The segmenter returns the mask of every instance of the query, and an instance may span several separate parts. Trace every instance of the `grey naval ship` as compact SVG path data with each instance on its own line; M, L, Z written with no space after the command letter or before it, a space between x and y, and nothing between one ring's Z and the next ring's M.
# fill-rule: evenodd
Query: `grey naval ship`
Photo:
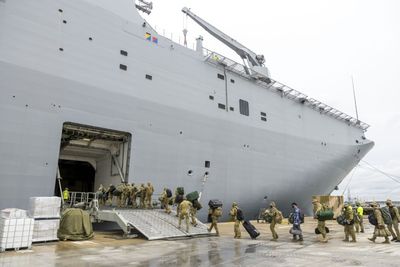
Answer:
M221 199L227 209L233 201L237 201L247 216L252 216L273 199L284 212L294 200L304 207L309 207L312 195L330 194L343 179L374 145L365 135L367 124L273 79L264 64L264 58L230 37L186 8L182 11L212 35L237 53L244 62L239 63L202 47L202 36L197 39L196 47L191 49L159 34L142 16L139 11L150 12L151 3L126 0L0 0L0 142L0 209L12 207L27 208L29 197L59 195L58 177L62 177L62 187L68 186L71 191L94 192L100 186L127 182L136 184L151 181L159 194L165 186L172 189L182 185L186 192L197 190L201 193L201 202L205 207L209 199ZM207 209L203 208L199 216L204 219Z

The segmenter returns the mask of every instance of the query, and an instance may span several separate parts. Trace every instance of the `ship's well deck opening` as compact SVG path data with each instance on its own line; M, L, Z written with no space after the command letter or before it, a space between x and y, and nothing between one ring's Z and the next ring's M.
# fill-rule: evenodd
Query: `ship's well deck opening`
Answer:
M131 140L131 135L130 133L67 122L63 125L58 166L61 179L61 183L62 189L68 187L69 191L82 192L95 192L101 184L105 187L111 184L118 184L127 180L129 172L129 168ZM58 183L55 187L55 195L60 195Z

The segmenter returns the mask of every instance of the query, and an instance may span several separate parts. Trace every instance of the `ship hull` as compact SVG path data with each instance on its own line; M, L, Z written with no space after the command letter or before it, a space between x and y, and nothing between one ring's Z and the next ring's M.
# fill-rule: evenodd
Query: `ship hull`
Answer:
M82 40L75 36L73 30L68 29L65 37L58 37L64 45L51 41L59 29L49 27L49 36L44 31L46 19L35 17L23 18L25 0L0 4L3 20L0 24L0 115L0 208L27 208L30 196L54 196L63 125L68 122L130 133L132 138L127 181L137 183L152 182L158 194L164 187L173 188L183 185L187 192L195 190L202 192L201 202L205 208L209 199L217 198L223 200L226 212L233 201L237 201L248 218L254 218L260 209L273 200L285 212L289 211L291 202L296 202L310 212L311 195L329 195L341 181L373 146L373 142L365 139L363 131L270 92L232 73L225 74L226 80L235 78L236 84L226 88L215 75L223 70L208 65L194 52L177 47L171 52L167 43L162 47L163 38L159 38L160 46L137 39L142 30L119 25L119 18L97 9L96 16L109 16L120 31L120 40L107 41L92 50L87 43L78 45ZM44 9L57 10L60 5L65 11L73 5L79 12L92 7L86 2L79 4L66 1L39 1ZM238 99L249 98L248 94L253 94L251 114L255 117L239 115ZM120 183L120 177L96 175L95 186ZM133 47L129 59L111 55L125 45L127 39ZM234 111L217 109L218 102L234 107ZM258 114L261 110L268 114L268 122L261 121ZM122 62L128 66L128 73L117 68ZM18 33L18 26L30 28L23 33ZM151 82L144 77L148 72L155 78ZM204 207L199 216L204 220L207 212ZM99 38L108 34L98 32ZM105 68L103 61L107 62L109 69ZM28 14L38 14L35 9ZM58 46L63 46L64 51L59 51ZM96 56L91 51L101 51ZM212 93L214 100L208 98ZM76 45L72 38L77 38ZM49 47L55 51L48 52Z

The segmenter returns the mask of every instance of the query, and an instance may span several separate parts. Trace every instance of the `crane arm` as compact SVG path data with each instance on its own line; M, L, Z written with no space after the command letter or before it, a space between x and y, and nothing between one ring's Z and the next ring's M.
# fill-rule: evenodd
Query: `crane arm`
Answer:
M215 27L196 15L186 7L182 8L182 12L188 15L192 19L209 33L223 43L233 50L243 59L248 61L250 66L263 66L264 61L264 56L258 55L235 40Z

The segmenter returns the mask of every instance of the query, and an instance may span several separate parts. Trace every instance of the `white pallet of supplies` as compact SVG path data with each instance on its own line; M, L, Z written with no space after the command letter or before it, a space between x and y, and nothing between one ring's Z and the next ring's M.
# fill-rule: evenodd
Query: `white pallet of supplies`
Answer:
M30 206L29 213L31 217L36 218L59 218L60 216L61 198L59 197L31 197L30 200Z
M30 248L32 244L33 229L34 223L34 219L30 218L16 219L10 219L0 218L0 252L10 249Z
M36 219L34 222L33 237L32 242L41 242L56 241L58 240L57 233L57 232L59 228L60 219Z

